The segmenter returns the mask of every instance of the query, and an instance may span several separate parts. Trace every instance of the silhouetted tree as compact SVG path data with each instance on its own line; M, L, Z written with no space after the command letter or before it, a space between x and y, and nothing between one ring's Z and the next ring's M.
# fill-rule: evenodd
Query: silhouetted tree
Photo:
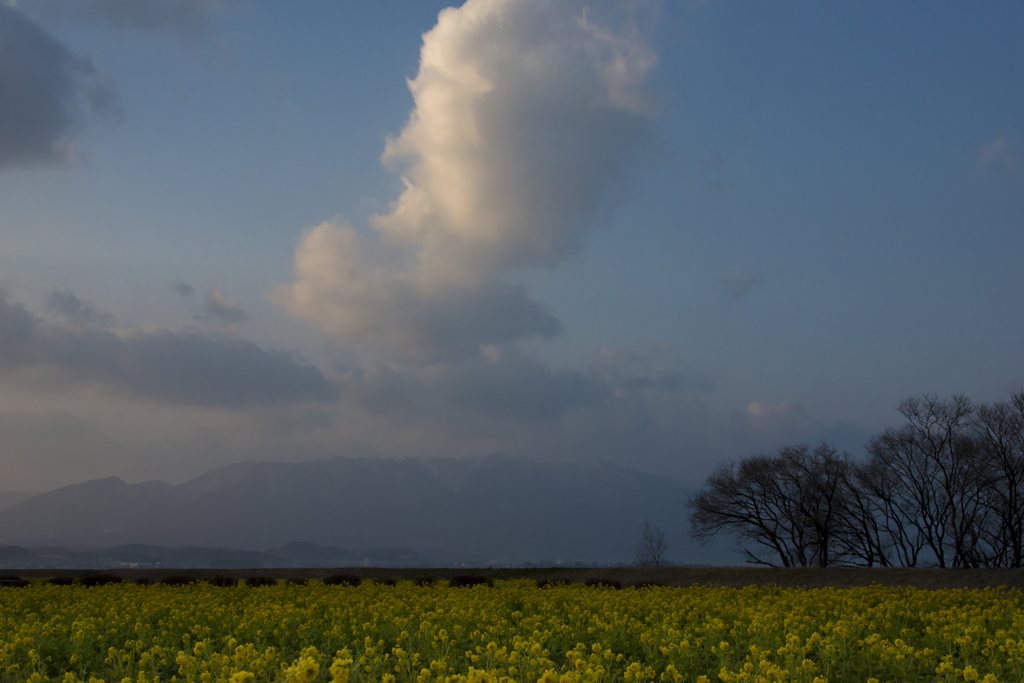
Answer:
M980 405L975 413L974 430L981 466L986 475L986 504L990 513L989 524L981 530L990 551L984 564L997 567L1021 567L1024 562L1024 390L1011 395L1011 401Z
M870 457L862 484L875 499L890 544L903 566L916 566L922 560L921 551L927 547L939 567L959 567L975 565L985 509L983 497L984 486L974 441L969 430L974 409L969 399L959 394L947 399L927 395L905 398L897 408L908 421L900 428L889 428L870 440L868 447Z
M778 456L759 454L722 465L710 475L703 489L688 499L686 504L692 511L690 537L706 544L722 533L730 534L738 539L749 563L771 566L808 566L812 559L810 532L799 509L798 492L793 485L794 478L783 475L784 460ZM753 548L743 545L743 540L753 544Z
M716 469L702 490L688 499L692 537L705 543L723 532L737 537L749 562L774 566L857 566L1024 567L1024 391L1013 394L1010 401L975 406L964 395L907 397L897 406L906 421L901 427L886 429L868 442L868 459L857 463L824 442L812 451L806 446L783 446L776 455L754 455Z
M849 463L847 497L839 531L838 542L847 561L851 564L869 567L880 566L892 566L893 542L883 523L885 516L881 511L885 508L879 498L871 494L870 486L877 477L870 463Z
M782 447L776 455L759 454L719 467L709 478L704 489L688 499L687 505L691 510L691 537L705 544L721 533L731 534L739 540L749 563L773 566L830 566L846 563L848 558L872 554L861 549L864 544L851 541L859 526L857 516L851 512L858 500L850 457L825 442L812 451L808 445ZM743 546L744 541L752 543L754 548Z
M792 499L793 523L806 526L806 564L813 564L823 567L836 565L842 562L845 546L840 540L851 492L849 456L845 453L840 454L835 447L823 442L812 451L805 445L780 448L778 475L781 479L781 489Z
M906 483L889 464L885 456L873 456L857 470L857 481L868 502L869 514L874 516L874 523L878 526L882 543L888 550L895 566L916 567L925 542L925 536L919 529L918 517L907 500L908 496Z
M666 553L668 548L665 538L665 531L651 524L649 520L645 520L641 539L636 548L636 555L635 562L637 566L646 567L660 567L666 565Z

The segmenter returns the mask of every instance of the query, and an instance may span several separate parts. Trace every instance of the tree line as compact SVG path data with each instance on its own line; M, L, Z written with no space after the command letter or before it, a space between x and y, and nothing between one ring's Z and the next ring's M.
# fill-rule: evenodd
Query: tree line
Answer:
M822 566L905 567L935 566L949 568L1021 567L1024 562L1024 394L1021 390L1007 401L977 405L961 394L946 398L933 395L907 397L897 407L906 422L870 438L863 458L856 459L828 444L785 446L776 453L751 455L715 469L701 490L688 498L691 537L705 544L721 534L735 536L750 564L791 567Z

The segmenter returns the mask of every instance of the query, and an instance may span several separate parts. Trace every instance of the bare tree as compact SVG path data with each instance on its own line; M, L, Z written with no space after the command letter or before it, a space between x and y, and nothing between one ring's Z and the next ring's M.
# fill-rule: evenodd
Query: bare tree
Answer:
M849 558L859 554L845 535L857 525L849 510L850 502L857 499L849 456L824 442L812 451L807 445L782 447L777 455L759 454L718 468L708 479L705 488L688 499L687 505L691 510L691 537L706 544L721 533L733 535L739 542L749 563L771 566L832 566L846 563Z
M636 557L635 562L637 566L646 567L659 567L667 565L665 556L668 548L665 538L665 531L651 524L649 520L645 520L643 533L641 539L636 548Z
M749 563L771 566L808 566L813 560L812 533L805 523L793 477L784 476L785 461L779 456L759 454L720 466L708 479L704 488L687 500L686 504L691 510L691 537L706 544L722 533L736 536Z
M824 442L812 451L806 446L786 446L775 455L754 455L720 467L709 477L704 488L689 498L691 537L705 544L723 533L736 537L748 562L772 566L917 566L930 564L954 568L1024 566L1024 393L1013 394L1010 401L974 406L964 395L907 397L897 407L906 420L899 428L889 428L870 439L867 461L855 462Z
M844 545L840 541L851 493L850 467L849 456L845 453L840 454L835 447L823 442L812 451L807 445L781 448L779 452L780 466L778 470L781 487L792 502L793 512L792 523L806 527L808 555L805 564L826 567L842 563Z
M721 465L709 476L703 489L688 498L686 505L690 510L690 537L706 545L723 533L737 538L749 563L777 566L775 558L785 567L793 566L793 554L786 538L785 523L769 500L769 490L775 487L774 464L772 456L757 455L734 462ZM743 546L744 540L753 543L755 548Z
M886 567L892 565L892 542L883 525L885 517L881 512L879 500L871 494L868 484L873 478L873 474L868 465L863 463L849 463L846 486L846 494L836 542L849 565L872 567L879 566Z
M981 465L985 475L986 504L990 512L989 523L982 531L990 553L983 564L998 567L1021 567L1024 563L1024 391L1012 395L1010 401L990 405L984 404L978 407L974 427Z
M979 476L977 453L969 430L974 409L969 399L959 394L945 400L931 395L903 399L897 409L908 421L898 429L889 428L871 439L868 448L870 459L867 470L872 476L865 482L871 495L875 497L893 548L904 566L916 566L921 559L920 552L927 547L938 567L977 566L980 536L978 532L984 517L983 483Z
M884 456L872 455L867 462L858 467L855 474L859 491L863 492L864 510L865 517L864 526L873 530L877 529L878 549L883 557L892 558L892 565L907 567L916 567L925 542L924 534L920 533L917 518L908 505L905 482L891 467ZM877 445L873 441L869 449Z

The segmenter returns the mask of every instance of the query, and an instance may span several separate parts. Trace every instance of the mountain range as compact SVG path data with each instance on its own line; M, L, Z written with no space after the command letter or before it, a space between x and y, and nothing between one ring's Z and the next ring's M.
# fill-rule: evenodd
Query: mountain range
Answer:
M265 553L287 558L290 566L301 565L304 547L308 566L359 564L372 556L375 563L446 565L461 562L496 564L554 561L630 562L646 519L666 530L672 560L684 563L720 563L723 559L686 541L687 514L683 503L689 492L680 482L597 460L540 463L524 457L497 454L467 458L408 458L403 460L341 457L302 463L244 462L217 468L179 486L157 481L129 484L114 476L41 493L0 512L0 544L30 548L34 546L56 547L155 558L169 548L190 549L192 560L175 559L197 567L196 551L213 549ZM260 558L239 556L235 560L256 562Z

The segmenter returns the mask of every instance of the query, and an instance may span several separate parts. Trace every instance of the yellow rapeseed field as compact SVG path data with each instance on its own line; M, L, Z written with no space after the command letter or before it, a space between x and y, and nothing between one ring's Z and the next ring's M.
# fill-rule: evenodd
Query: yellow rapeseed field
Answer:
M121 585L90 587L35 584L24 589L0 589L0 673L3 683L67 682L144 683L179 681L210 683L249 683L276 681L291 683L475 683L516 681L550 683L637 683L822 681L1024 681L1024 654L1020 594L1016 591L930 591L882 588L808 590L759 587L736 589L705 587L612 590L578 585L537 588L532 581L508 581L492 587L450 588L443 582L422 588L405 581L394 587L366 582L360 587L286 584L257 588L219 588L203 583L180 587Z

